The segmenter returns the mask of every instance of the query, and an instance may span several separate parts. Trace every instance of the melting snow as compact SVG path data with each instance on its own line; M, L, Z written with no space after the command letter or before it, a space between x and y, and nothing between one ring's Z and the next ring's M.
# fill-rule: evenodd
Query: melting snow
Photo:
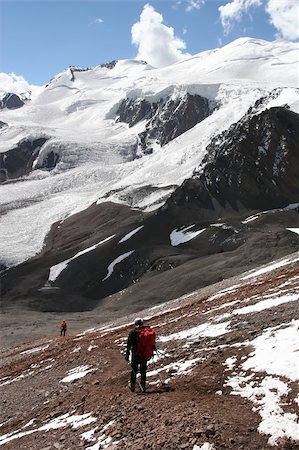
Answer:
M258 276L269 272L294 262L299 261L299 257L295 257L297 258L290 258L282 260L283 261L276 262L260 269L254 271L250 273L242 278L243 280Z
M290 293L292 294L288 294L271 298L266 300L263 300L255 304L246 306L238 309L234 310L233 314L247 314L253 312L257 312L277 306L281 304L294 301L299 300L299 293L295 294Z
M294 233L299 234L299 228L288 228L286 229Z
M235 285L221 291L214 295L209 297L206 301L208 302L220 297L226 295L226 294L236 290L241 285Z
M164 371L173 375L177 375L188 374L198 362L202 361L202 357L196 357L198 358L182 360L174 362L157 369L152 370L147 373L147 377L151 377L155 376L161 372ZM168 380L164 380L164 382L168 382L170 380L166 379Z
M85 426L97 420L93 416L92 418L91 413L87 413L82 415L76 415L70 416L68 413L53 419L48 423L38 428L26 431L19 431L31 425L33 421L31 421L20 429L10 433L0 436L0 446L5 444L15 439L30 435L30 434L42 431L47 431L52 429L56 429L68 426L70 426L75 429L81 427Z
M244 370L250 369L257 371L265 371L270 374L284 376L293 381L299 380L299 320L292 320L285 328L277 329L269 329L263 334L252 341L251 344L255 347L254 351L243 365Z
M69 353L76 353L80 351L81 349L81 347L79 346L77 347L76 347Z
M254 404L262 419L258 429L261 433L270 434L269 445L276 445L278 438L285 437L299 441L299 430L298 417L295 413L284 412L283 407L284 404L282 399L290 392L288 385L277 377L283 377L292 381L299 381L299 345L298 336L299 320L293 320L283 328L283 326L269 329L250 343L255 349L241 365L239 374L229 377L227 385L232 387L233 391L232 393L250 399ZM263 372L270 375L260 378ZM231 369L231 359L227 361ZM296 403L296 398L292 400Z
M36 347L35 348L24 351L19 354L29 354L42 351L48 348L50 346L48 345L44 346Z
M130 256L135 250L127 252L126 253L121 255L114 260L108 267L107 272L108 272L105 278L102 279L102 281L104 281L110 277L114 270L115 265L119 263Z
M55 265L50 268L50 272L48 280L52 282L56 280L62 271L66 268L70 261L71 261L83 255L84 254L89 252L95 249L99 246L113 238L116 235L112 235L107 238L92 246L81 251L77 253L71 258L61 262L56 265Z
M204 231L205 231L205 228L194 232L188 231L189 229L194 227L195 224L194 224L180 230L174 229L170 234L170 241L172 246L177 246L181 244L189 241L193 239Z
M98 428L99 427L96 427L88 431L81 434L82 439L88 441L94 440L93 435Z
M123 242L128 240L129 239L140 230L145 226L143 225L133 230L124 236L119 242L119 244Z
M112 439L111 437L106 435L106 431L113 425L115 421L113 420L106 424L101 431L101 434L99 438L98 439L97 443L90 447L87 447L86 450L99 450L103 448L109 444L112 444Z
M196 445L194 445L192 450L215 450L215 449L214 445L207 442L204 443L204 444L200 446Z
M230 322L226 322L215 324L208 322L202 324L189 329L185 330L165 336L160 336L158 341L165 342L175 340L184 339L188 339L192 340L201 337L214 337L219 336L228 332L229 331L227 328Z
M90 351L94 350L92 349L99 347L96 345L94 345L91 343L88 348L87 350Z
M77 379L81 378L85 376L90 372L94 370L92 367L91 369L89 365L85 365L87 366L79 366L70 370L67 375L67 376L63 378L60 382L66 383L71 382Z

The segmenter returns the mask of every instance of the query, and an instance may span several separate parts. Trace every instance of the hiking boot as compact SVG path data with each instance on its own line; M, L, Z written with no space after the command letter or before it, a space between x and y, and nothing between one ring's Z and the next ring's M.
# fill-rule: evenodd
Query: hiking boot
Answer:
M129 387L132 392L135 392L135 385L131 384L130 383Z

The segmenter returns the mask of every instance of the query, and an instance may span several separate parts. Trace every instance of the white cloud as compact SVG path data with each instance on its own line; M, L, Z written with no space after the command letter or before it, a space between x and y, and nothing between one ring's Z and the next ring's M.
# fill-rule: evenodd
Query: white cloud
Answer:
M14 73L7 74L3 72L0 72L0 89L1 91L13 93L20 94L28 91L31 90L31 86L28 83L24 78L23 76L19 76Z
M89 24L88 26L91 26L103 23L104 22L102 18L97 18L90 23Z
M267 12L270 16L270 21L273 26L279 31L279 36L286 39L295 40L299 38L299 5L298 0L269 0L266 9Z
M189 12L193 10L194 9L198 9L198 10L204 5L205 1L206 0L188 0L187 3L186 11Z
M190 56L188 53L184 53L186 45L184 41L174 35L174 29L163 24L163 16L159 13L150 5L146 3L140 16L140 21L134 24L131 29L132 39L132 43L138 47L138 53L136 59L144 60L155 67L163 67L182 60Z
M218 8L220 13L220 17L223 28L225 34L228 34L232 28L233 22L241 20L243 14L248 12L251 7L261 6L261 0L234 0Z
M182 3L182 0L179 0L175 2L172 6L172 8L176 10L177 9L179 8Z

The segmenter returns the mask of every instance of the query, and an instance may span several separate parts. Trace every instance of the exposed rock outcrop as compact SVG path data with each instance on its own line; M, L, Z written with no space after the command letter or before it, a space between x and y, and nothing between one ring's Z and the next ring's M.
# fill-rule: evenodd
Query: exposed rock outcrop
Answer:
M119 61L117 60L113 60L107 63L100 64L100 67L104 68L113 69L117 63Z
M198 210L204 209L217 219L220 210L227 208L238 213L243 208L257 210L280 208L299 200L299 115L285 108L272 108L257 115L247 115L219 136L215 138L207 148L207 155L203 162L202 168L195 172L193 178L186 180L174 193L167 202L164 209Z
M6 152L0 154L0 182L2 182L12 178L17 178L23 176L27 174L32 170L32 166L37 154L39 150L44 144L47 140L47 138L40 138L31 141L27 140L22 141L14 148Z
M18 95L14 93L6 93L2 99L0 101L0 109L5 109L3 108L12 109L16 109L21 107L25 104L24 103Z
M130 127L143 120L147 121L144 132L138 134L139 142L139 150L144 154L152 153L154 143L162 147L169 142L195 126L211 114L213 110L213 106L207 98L187 93L186 95L174 99L170 97L163 99L156 103L151 103L144 99L127 99L122 101L116 114L118 121L128 123Z

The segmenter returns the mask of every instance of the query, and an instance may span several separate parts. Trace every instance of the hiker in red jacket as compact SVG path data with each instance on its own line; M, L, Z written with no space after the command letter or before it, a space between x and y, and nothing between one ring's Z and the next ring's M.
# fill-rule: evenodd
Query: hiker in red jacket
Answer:
M151 358L155 350L156 352L155 339L155 331L151 328L147 326L144 326L143 320L139 318L135 320L134 327L130 332L128 336L126 352L125 358L128 363L131 351L131 366L132 368L130 380L130 388L133 393L135 391L136 377L137 377L138 369L140 370L141 378L140 388L144 394L146 391L146 377L147 363Z

